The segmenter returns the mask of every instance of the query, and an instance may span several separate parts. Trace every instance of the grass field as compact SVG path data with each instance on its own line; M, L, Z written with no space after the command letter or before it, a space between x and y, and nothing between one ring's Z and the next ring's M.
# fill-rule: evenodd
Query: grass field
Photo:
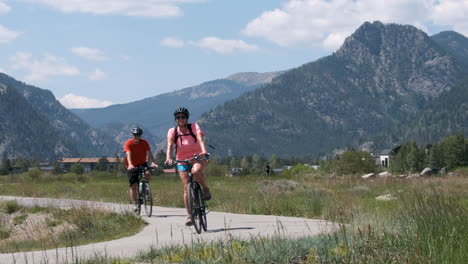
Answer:
M31 208L21 207L15 200L8 201L0 202L0 253L7 253L49 249L61 247L74 247L80 245L116 239L135 234L145 226L145 222L140 218L131 213L125 214L110 213L87 207L78 207L67 210L61 210L57 208L36 206Z
M208 181L214 198L209 204L210 210L252 214L268 214L327 219L345 224L339 232L321 237L308 237L294 240L253 238L249 241L234 241L195 245L191 247L176 247L161 249L153 249L142 253L136 260L114 260L106 258L83 261L83 263L131 263L135 262L162 263L184 262L189 263L403 263L468 263L468 169L459 169L453 177L435 177L420 179L399 179L395 178L362 180L357 176L333 176L314 173L299 173L267 178L258 176L228 177L209 177ZM127 191L128 187L126 176L92 172L84 175L20 175L0 177L0 193L4 195L63 198L128 203ZM155 197L155 204L162 206L183 207L182 187L178 178L174 176L159 176L153 178L151 184ZM390 195L396 199L388 201L375 200L380 195ZM284 253L270 254L274 251Z

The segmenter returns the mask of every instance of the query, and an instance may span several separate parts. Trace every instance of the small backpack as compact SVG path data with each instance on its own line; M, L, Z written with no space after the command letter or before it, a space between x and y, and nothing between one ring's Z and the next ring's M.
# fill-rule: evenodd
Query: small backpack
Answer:
M188 127L189 134L187 134L179 135L178 131L177 130L178 126L174 127L174 130L175 136L174 142L176 145L177 148L177 141L180 135L181 136L186 136L191 135L195 140L195 142L197 142L197 138L195 134L193 132L192 128L192 124L190 123L188 124L187 125L187 129Z

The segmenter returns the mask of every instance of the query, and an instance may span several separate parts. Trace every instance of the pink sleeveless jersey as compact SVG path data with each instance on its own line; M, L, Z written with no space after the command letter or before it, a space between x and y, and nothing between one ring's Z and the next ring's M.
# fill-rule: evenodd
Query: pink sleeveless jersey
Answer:
M177 152L176 159L181 160L188 159L192 158L194 154L199 155L202 151L201 147L197 139L196 143L194 138L190 133L187 128L186 135L184 135L177 126L178 138L177 143L176 141L177 147ZM204 135L197 123L192 123L192 130L196 137L199 134ZM174 128L170 128L167 135L168 139L173 142L175 138Z

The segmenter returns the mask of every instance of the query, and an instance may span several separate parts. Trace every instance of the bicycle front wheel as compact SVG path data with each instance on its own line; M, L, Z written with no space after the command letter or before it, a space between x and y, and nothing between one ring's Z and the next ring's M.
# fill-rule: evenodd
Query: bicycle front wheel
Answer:
M142 197L139 189L137 189L136 196L136 203L137 209L135 213L138 215L140 215L141 211L141 201Z
M204 231L207 231L207 226L206 209L206 202L203 195L202 191L199 191L200 207L200 214L201 224Z
M143 197L145 212L148 217L151 217L152 213L153 201L152 195L150 187L148 183L145 183L144 186Z

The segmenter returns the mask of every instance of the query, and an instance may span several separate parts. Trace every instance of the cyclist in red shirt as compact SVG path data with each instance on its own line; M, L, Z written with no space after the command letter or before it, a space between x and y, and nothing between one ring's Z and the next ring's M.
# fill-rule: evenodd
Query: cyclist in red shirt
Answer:
M133 138L127 141L124 146L124 151L126 155L125 161L126 165L130 188L129 189L129 193L130 199L134 207L134 211L137 211L136 200L136 190L138 182L139 172L133 169L137 167L142 166L148 167L147 162L150 161L151 163L151 167L157 168L158 167L155 163L150 147L149 143L145 140L140 137L143 133L142 128L138 127L134 127L132 130ZM147 169L146 176L148 183L151 179L151 171Z
M211 199L211 194L205 180L204 171L208 164L208 159L209 155L206 150L205 143L203 138L204 134L196 123L190 124L188 123L189 113L188 109L181 107L174 112L174 116L177 126L174 128L169 129L167 137L167 151L166 164L172 165L174 162L171 157L174 146L176 149L176 160L182 160L189 159L198 154L202 159L194 163L192 171L194 178L199 182L202 187L206 201ZM187 185L189 180L188 171L188 166L185 164L177 164L180 178L184 186L184 201L188 215L186 225L189 226L193 224L188 207L187 192Z

